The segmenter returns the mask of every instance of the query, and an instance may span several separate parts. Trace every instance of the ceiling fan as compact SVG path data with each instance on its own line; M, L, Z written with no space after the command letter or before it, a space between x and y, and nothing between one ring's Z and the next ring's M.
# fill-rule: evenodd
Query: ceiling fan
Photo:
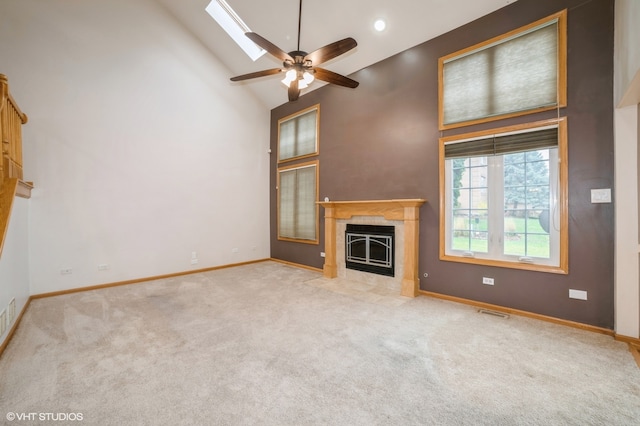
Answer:
M347 52L357 46L356 41L350 37L335 42L320 48L310 53L300 50L300 37L302 0L300 0L297 50L287 53L256 33L252 32L244 33L248 38L275 57L283 61L283 67L264 70L233 77L230 81L241 81L285 72L286 76L282 82L288 86L288 95L289 101L295 101L299 98L300 90L307 87L315 78L329 83L355 89L360 83L349 78L334 72L317 66Z

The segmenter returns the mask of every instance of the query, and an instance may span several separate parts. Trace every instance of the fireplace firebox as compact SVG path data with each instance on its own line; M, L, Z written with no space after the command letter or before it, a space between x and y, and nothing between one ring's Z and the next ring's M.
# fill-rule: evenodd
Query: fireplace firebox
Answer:
M347 224L345 234L345 256L346 268L393 277L395 273L394 263L395 253L394 241L395 237L395 226Z

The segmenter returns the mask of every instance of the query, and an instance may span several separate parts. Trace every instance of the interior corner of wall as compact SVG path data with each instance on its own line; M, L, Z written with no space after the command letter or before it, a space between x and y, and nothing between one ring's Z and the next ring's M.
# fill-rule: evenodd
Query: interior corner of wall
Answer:
M626 87L621 90L622 94L616 100L615 104L617 108L624 108L640 104L640 69L639 67L634 76ZM616 90L616 95L618 92Z

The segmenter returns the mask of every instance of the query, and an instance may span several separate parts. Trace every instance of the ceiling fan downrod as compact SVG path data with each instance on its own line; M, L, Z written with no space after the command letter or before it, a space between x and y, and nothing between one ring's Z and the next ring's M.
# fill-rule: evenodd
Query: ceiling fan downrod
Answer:
M297 46L297 51L300 51L300 42L301 26L301 22L302 4L302 0L300 0L299 5L299 9L298 36L297 41L298 39Z

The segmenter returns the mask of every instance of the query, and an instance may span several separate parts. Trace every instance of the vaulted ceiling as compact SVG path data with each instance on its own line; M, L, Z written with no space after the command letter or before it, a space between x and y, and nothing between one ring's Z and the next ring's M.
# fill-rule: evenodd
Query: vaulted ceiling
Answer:
M346 54L325 63L322 67L344 75L350 74L453 29L516 1L512 0L303 0L300 43L300 49L309 52L345 37L354 37L359 45ZM281 66L280 62L268 54L253 62L204 10L211 0L155 0L161 4L200 40L229 70L228 77ZM253 32L257 33L287 52L297 49L299 0L226 0ZM229 85L245 85L270 109L287 102L287 90L279 81L283 77L276 75ZM376 32L372 24L381 17L388 24L384 31ZM301 93L320 87L325 83L316 81Z

